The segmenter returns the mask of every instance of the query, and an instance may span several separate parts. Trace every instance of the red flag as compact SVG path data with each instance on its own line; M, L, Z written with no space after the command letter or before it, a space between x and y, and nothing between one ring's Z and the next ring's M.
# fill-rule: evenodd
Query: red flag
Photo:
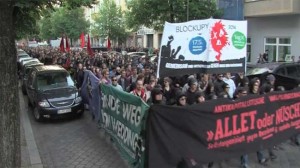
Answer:
M66 63L64 65L63 63L63 67L66 69L69 69L70 67L71 61L69 57L66 59Z
M108 37L107 44L107 49L110 50L111 48L111 43L109 38Z
M80 37L81 43L81 48L84 48L85 44L85 37L83 32Z
M60 44L60 50L61 52L65 52L64 43L64 38L62 36Z
M87 51L90 56L93 56L94 54L91 48L90 40L89 33L88 35L88 40L87 47Z
M70 50L70 46L69 45L67 35L66 38L66 51L69 52Z

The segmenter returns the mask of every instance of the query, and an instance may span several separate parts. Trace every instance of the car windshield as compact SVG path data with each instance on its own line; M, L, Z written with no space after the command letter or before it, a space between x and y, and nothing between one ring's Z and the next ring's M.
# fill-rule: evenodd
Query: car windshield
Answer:
M42 91L54 89L59 88L69 87L73 87L74 85L74 83L70 76L67 72L46 72L48 73L43 73L38 75L37 78L37 89Z

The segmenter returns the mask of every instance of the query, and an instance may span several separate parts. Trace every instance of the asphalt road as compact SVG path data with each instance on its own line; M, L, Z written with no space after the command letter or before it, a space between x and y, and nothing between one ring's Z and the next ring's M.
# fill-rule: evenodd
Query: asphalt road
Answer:
M110 142L108 135L105 135L104 132L98 129L96 123L92 119L87 110L81 118L74 118L54 120L47 120L41 123L35 121L32 114L32 109L27 104L27 97L22 95L24 105L21 105L21 110L28 113L34 136L42 162L44 168L94 168L124 168L128 167L125 162L120 156L115 147Z

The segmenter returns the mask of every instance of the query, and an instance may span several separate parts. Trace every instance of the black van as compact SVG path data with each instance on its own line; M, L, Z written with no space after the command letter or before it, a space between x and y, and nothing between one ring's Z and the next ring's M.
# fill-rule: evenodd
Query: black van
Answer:
M26 86L26 90L28 95L28 100L29 104L34 108L33 113L34 117L37 121L41 121L45 118L51 118L63 116L69 114L75 114L81 116L84 111L84 105L77 89L69 73L63 67L56 65L47 65L45 66L39 66L33 67L29 73L27 82Z

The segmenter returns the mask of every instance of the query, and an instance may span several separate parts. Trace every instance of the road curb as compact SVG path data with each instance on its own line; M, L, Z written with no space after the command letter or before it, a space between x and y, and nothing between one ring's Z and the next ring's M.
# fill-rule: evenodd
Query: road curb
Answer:
M24 100L22 93L19 90L20 106L20 116L21 122L23 125L26 143L27 143L27 149L29 154L30 164L32 168L43 168L43 165L40 156L35 140L31 125L28 115L27 110L23 110L28 108L23 108L26 106Z

